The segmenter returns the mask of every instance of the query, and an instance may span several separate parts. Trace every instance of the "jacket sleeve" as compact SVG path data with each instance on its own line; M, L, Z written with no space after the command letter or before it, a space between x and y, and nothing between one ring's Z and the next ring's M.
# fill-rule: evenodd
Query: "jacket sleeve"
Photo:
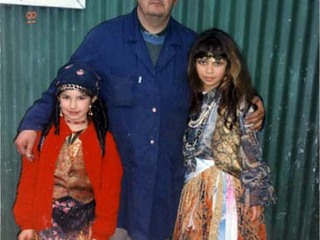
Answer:
M43 126L48 123L52 116L51 114L54 107L55 100L56 94L55 96L56 90L55 81L52 81L49 87L42 95L40 99L36 100L33 104L27 111L19 126L18 131L19 132L23 130L42 130ZM92 65L94 61L96 61L97 56L101 55L101 51L96 47L103 45L98 41L102 41L101 36L103 29L98 26L89 31L89 32L81 44L75 52L70 58L69 63L76 62L84 62Z
M23 157L22 160L20 180L19 181L16 198L13 209L13 214L16 222L18 226L22 229L34 229L33 223L34 197L36 189L38 169L39 165L39 155L36 149L37 144L35 144L33 151L35 155L33 161L28 160ZM39 140L39 133L38 138Z
M48 89L42 94L41 98L35 101L32 106L28 109L23 118L18 129L18 133L19 132L23 130L42 130L45 125L48 124L49 120L51 119L53 110L55 106L55 95L56 91L55 82L53 81L50 85Z
M97 57L101 55L101 53L98 48L104 44L98 41L102 41L101 40L100 25L97 25L97 26L93 28L89 31L84 39L80 45L75 52L74 52L69 61L70 63L75 62L84 62L88 64L93 64L93 62L95 62Z
M106 139L106 147L105 154L103 158L102 169L102 181L101 188L99 192L95 194L96 201L95 220L92 227L93 237L98 240L103 239L109 239L114 232L117 224L118 211L120 202L121 180L123 171L119 154L117 149L116 144L111 134L108 131Z
M241 140L240 153L242 161L242 170L240 176L240 180L244 190L243 194L241 198L243 202L252 206L259 205L265 205L275 203L276 200L275 191L270 181L271 176L270 169L263 159L262 156L262 151L258 140L255 132L249 126L245 124L244 114L240 112L240 128Z

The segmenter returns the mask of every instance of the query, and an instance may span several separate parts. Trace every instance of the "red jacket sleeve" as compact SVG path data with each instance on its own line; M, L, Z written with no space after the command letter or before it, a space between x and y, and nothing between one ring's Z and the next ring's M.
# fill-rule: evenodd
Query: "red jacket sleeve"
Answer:
M101 175L102 177L101 188L99 192L95 194L96 204L96 208L95 212L96 214L94 223L92 228L93 234L93 238L98 240L103 239L109 239L114 232L117 224L118 211L119 207L120 200L121 184L121 180L123 172L120 158L115 141L110 133L107 133L106 139L106 143L105 154L102 161L102 171Z
M37 149L39 135L38 133L38 138L34 146L33 151L35 156L32 162L24 157L22 157L21 173L17 191L17 194L13 209L14 218L18 226L22 229L34 229L33 222L33 216L34 208L33 210L34 202L34 198L36 186L37 178L39 163L39 157Z

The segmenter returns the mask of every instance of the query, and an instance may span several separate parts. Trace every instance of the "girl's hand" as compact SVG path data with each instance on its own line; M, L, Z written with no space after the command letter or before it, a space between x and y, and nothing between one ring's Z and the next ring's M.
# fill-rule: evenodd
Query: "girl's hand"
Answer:
M261 218L264 211L264 207L262 206L251 206L251 207L247 205L246 204L244 211L246 212L251 208L252 215L250 219L251 222L252 220L252 222Z
M89 239L92 240L96 240L96 238L93 238L92 235L92 228L90 228L89 231Z
M250 207L252 208L252 214L251 221L253 221L257 220L261 218L264 210L264 207L262 206L254 206Z
M34 230L32 229L26 229L24 230L23 230L19 233L18 238L18 240L33 240L33 238Z

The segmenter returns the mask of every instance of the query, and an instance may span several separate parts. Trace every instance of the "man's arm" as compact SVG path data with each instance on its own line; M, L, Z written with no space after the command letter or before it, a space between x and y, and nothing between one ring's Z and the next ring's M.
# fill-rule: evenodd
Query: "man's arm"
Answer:
M30 159L32 158L32 154L31 150L33 146L35 141L36 131L42 130L52 117L53 110L55 106L56 90L55 81L53 81L47 91L42 94L42 97L38 100L29 108L20 124L18 130L18 134L15 140L15 144L17 149L20 154L25 156ZM96 48L104 43L101 42L102 36L101 30L104 35L104 28L100 28L96 27L91 30L87 35L81 44L72 56L69 61L69 63L76 62L84 62L90 64L90 65L97 61L98 56L101 54L100 49Z
M18 151L21 155L25 156L29 159L32 159L33 157L32 149L36 139L36 131L42 130L45 125L50 121L55 106L56 90L55 81L53 81L49 87L47 91L42 94L41 98L34 102L34 104L29 108L21 122L18 130L18 134L15 139L15 145ZM88 63L94 59L99 53L95 50L94 37L89 33L88 35L80 46L70 59L69 63L74 62L86 62Z
M28 159L32 159L33 155L32 150L37 136L36 131L42 130L44 126L48 123L52 116L55 105L55 96L56 88L53 80L47 91L42 94L41 98L34 102L34 103L27 111L23 119L22 120L18 129L18 133L15 139L15 145L18 151L22 156L26 156Z
M53 81L50 85L48 89L43 93L42 94L40 99L36 100L33 104L26 112L20 124L18 129L18 133L24 130L42 130L44 126L48 123L52 116L53 110L55 106L56 89L55 85L55 81Z

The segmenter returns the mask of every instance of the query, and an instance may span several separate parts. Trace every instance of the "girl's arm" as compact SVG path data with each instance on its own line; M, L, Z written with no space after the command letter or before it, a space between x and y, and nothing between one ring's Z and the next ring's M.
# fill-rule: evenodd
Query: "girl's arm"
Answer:
M96 214L94 223L92 229L93 238L98 239L108 239L114 232L116 228L119 205L120 201L121 181L123 171L119 154L117 148L116 144L111 134L108 131L106 141L106 145L102 168L102 183L101 188L99 193L95 193L96 203Z
M14 204L13 211L14 217L18 226L22 229L33 229L33 212L34 210L33 205L35 190L36 190L38 169L39 163L39 155L37 149L37 144L34 145L33 152L35 153L34 160L30 161L24 157L22 157L22 161L21 172L20 178L18 186L16 199ZM40 134L38 134L36 143L38 142Z
M255 206L259 205L262 206L272 203L275 203L276 199L275 192L273 187L270 182L271 174L270 169L267 165L262 158L262 151L258 140L255 132L249 126L245 124L245 120L244 113L240 111L240 124L241 142L240 151L242 162L242 171L240 175L241 183L244 189L244 192L242 196L242 200L246 205Z

